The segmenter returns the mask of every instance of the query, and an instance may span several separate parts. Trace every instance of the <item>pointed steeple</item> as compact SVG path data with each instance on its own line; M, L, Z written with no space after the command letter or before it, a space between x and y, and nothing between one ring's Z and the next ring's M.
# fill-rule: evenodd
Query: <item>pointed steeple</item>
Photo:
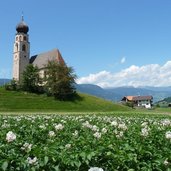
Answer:
M24 15L22 10L22 16L21 21L24 22Z
M29 27L28 26L24 21L23 11L22 13L21 21L16 27L16 31L19 33L23 33L27 34L28 30L29 32Z

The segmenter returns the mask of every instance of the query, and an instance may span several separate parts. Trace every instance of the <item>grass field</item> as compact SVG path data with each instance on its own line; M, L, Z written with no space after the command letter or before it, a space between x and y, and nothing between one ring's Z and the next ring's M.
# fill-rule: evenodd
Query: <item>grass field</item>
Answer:
M118 113L118 115L125 113L127 115L136 115L137 113L146 114L171 114L171 109L169 108L156 108L151 110L145 109L132 109L122 105L93 96L85 94L79 94L81 98L74 101L58 101L53 99L55 98L51 97L47 97L46 95L39 95L23 92L7 91L2 87L0 87L0 112L3 113L32 113L30 114L39 113L49 114L54 113L74 113L76 114L81 112L82 113L92 112L101 113Z
M3 88L1 86L0 91L0 111L3 112L20 112L18 111L25 112L40 112L38 113L45 112L90 112L88 111L95 112L99 112L120 111L127 111L131 110L127 107L108 101L92 96L84 94L79 94L81 98L79 100L71 101L58 101L53 99L55 98L51 97L47 97L46 95L39 95L23 92L7 91Z

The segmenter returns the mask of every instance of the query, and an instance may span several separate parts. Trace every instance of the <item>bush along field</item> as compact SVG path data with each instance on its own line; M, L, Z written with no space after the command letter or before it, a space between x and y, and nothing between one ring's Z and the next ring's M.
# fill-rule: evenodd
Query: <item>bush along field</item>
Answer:
M98 171L145 171L171 171L171 118L166 118L154 116L148 117L129 117L123 116L79 115L55 115L9 116L0 115L0 125L1 129L0 134L0 170L7 171L40 171L38 170L45 171Z

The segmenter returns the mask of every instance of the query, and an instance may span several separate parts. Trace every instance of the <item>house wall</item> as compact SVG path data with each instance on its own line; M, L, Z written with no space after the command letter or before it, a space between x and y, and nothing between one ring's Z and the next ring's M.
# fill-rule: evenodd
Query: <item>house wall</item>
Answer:
M151 101L149 100L141 100L137 102L138 106L141 107L142 106L146 108L151 108Z

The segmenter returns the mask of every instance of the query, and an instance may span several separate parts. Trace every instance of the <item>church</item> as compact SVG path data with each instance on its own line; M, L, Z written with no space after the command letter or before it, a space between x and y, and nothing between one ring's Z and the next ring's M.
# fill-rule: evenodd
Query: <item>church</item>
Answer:
M59 50L58 49L54 49L50 51L43 53L38 54L30 57L30 47L29 36L28 31L29 33L29 28L27 24L24 21L23 15L21 21L16 27L16 30L17 32L15 36L14 46L13 55L13 79L17 81L20 81L22 77L22 74L28 64L33 64L33 65L38 67L40 72L40 76L42 77L44 76L45 68L48 63L48 61L56 61L59 63L65 64L65 62L61 55Z

